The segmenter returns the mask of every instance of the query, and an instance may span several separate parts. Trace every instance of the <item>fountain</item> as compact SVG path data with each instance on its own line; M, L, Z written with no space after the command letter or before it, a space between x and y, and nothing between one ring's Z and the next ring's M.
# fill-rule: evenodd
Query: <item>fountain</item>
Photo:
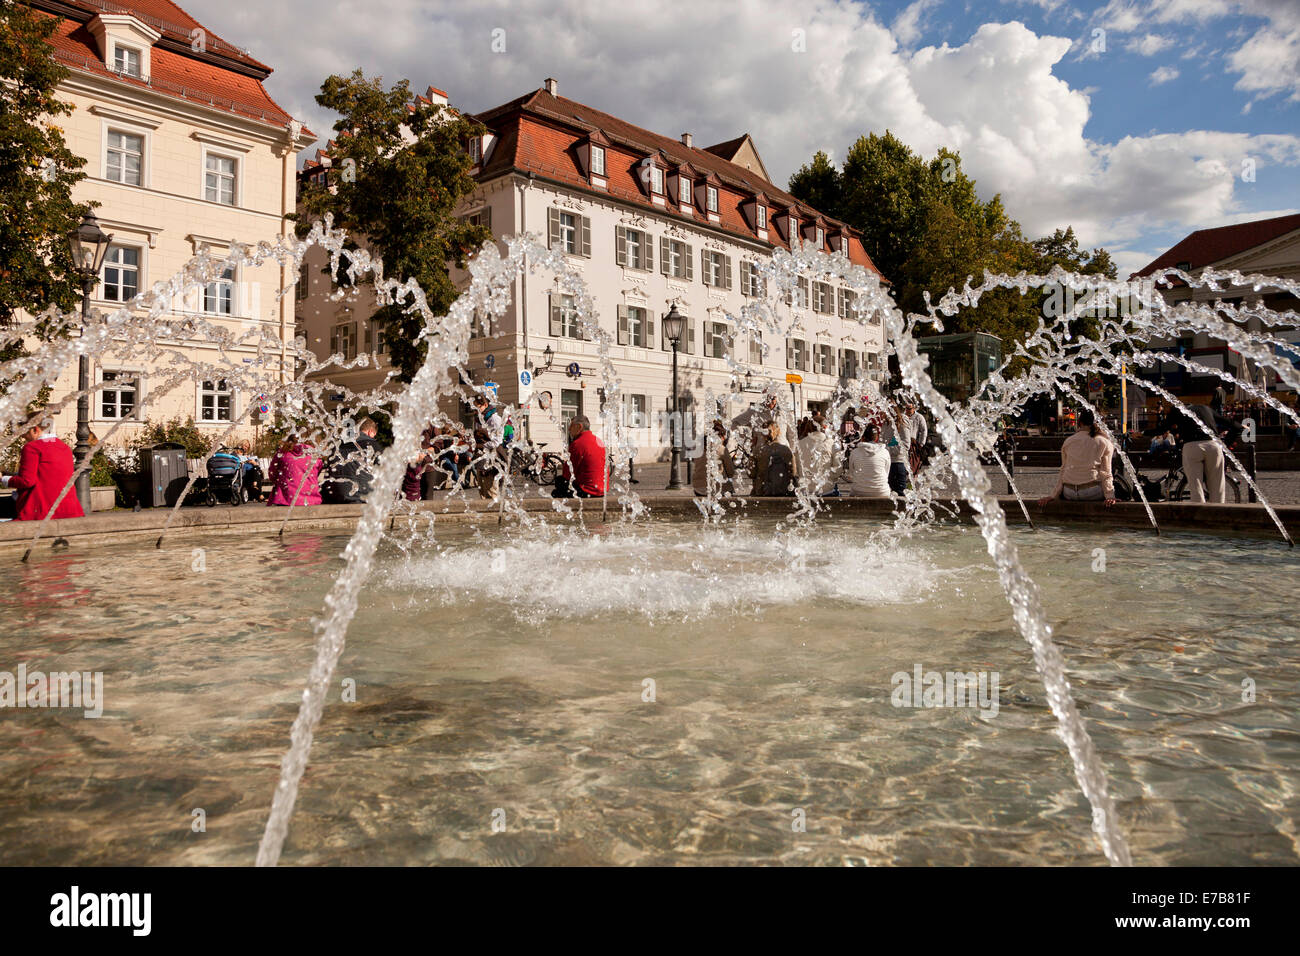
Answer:
M527 235L507 239L505 255L488 243L470 264L470 284L445 317L432 314L417 284L383 277L382 266L363 250L346 251L344 234L318 222L304 239L234 246L223 260L203 252L176 275L112 314L96 316L78 338L61 333L37 344L32 354L0 365L0 380L13 382L0 400L0 421L12 436L22 432L29 403L78 356L170 358L171 370L141 406L182 384L219 376L291 410L304 436L326 453L355 436L355 414L394 401L393 444L379 457L370 494L314 624L315 652L256 857L259 866L279 862L324 705L381 541L392 540L409 568L438 552L436 512L418 511L397 497L406 462L416 455L425 425L438 419L440 396L474 394L463 375L475 315L499 320L508 306L513 280L523 271L550 275L557 291L573 296L580 325L598 346L605 395L601 423L614 465L613 497L624 533L653 534L654 515L631 489L628 463L633 442L616 413L621 387L610 360L611 334L599 325L595 304L563 257ZM796 245L792 252L778 251L761 268L767 294L728 318L738 331L757 330L775 342L790 329L778 303L800 277L837 281L857 293L851 309L858 321L881 320L904 383L931 414L945 450L900 501L894 520L865 534L862 546L875 554L902 553L908 542L941 522L944 482L952 481L972 510L1017 629L1027 643L1079 786L1092 809L1092 826L1102 853L1115 866L1133 862L1099 755L1076 705L1040 590L1028 573L979 458L994 451L997 421L1018 414L1035 395L1061 393L1090 408L1076 384L1095 372L1137 380L1135 370L1172 357L1140 346L1147 338L1207 331L1300 390L1300 371L1275 353L1272 333L1245 333L1239 322L1253 316L1269 330L1297 319L1256 305L1167 304L1155 286L1174 277L1195 288L1269 287L1300 295L1300 283L1209 270L1195 277L1170 269L1143 286L1139 309L1103 321L1097 339L1072 339L1069 325L1080 307L1043 322L965 406L951 404L935 389L914 338L919 321L942 329L942 321L994 289L1045 290L1054 285L1112 294L1130 291L1121 283L1054 270L1046 276L986 274L980 284L950 291L924 315L903 316L876 277L843 258ZM226 268L275 260L295 272L312 245L328 249L335 273L346 273L351 286L370 276L381 302L404 306L423 317L429 354L411 384L397 393L355 393L328 385L330 396L343 391L342 414L326 401L327 387L308 376L344 365L340 355L320 362L301 339L288 348L301 370L290 382L277 381L283 342L253 330L241 339L200 319L173 317L172 304ZM479 534L476 554L527 555L529 547L580 548L570 528L586 518L580 507L556 501L557 523L526 508L506 468L497 521L520 526L533 544L507 534L504 545ZM799 487L788 514L768 532L778 566L802 573L825 528L827 502L811 488ZM744 521L723 495L714 457L706 454L709 493L697 501L704 527L728 536ZM196 364L168 348L179 337L212 343L220 356L234 344L257 344L259 360L248 364ZM6 332L6 338L31 338L38 320L65 334L81 319L54 311ZM717 596L697 586L691 599L666 601L659 613L689 613L692 603L707 606ZM1254 385L1214 371L1294 420L1296 415ZM742 401L739 391L707 396L706 409ZM860 379L846 395L841 411L875 386ZM1017 378L1003 375L1016 356L1029 360L1030 372ZM384 532L392 517L404 514L403 532ZM1263 503L1289 545L1291 539L1272 506ZM34 529L30 548L45 534L49 516ZM75 391L50 405L56 410L76 401ZM737 383L747 368L731 356ZM740 438L741 426L727 428L730 441ZM705 443L717 440L704 421ZM100 439L109 444L120 423ZM1180 357L1185 367L1207 371Z

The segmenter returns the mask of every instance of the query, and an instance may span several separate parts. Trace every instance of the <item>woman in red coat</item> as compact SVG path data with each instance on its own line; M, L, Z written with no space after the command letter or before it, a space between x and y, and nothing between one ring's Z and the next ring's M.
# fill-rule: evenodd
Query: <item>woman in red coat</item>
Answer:
M29 429L26 435L27 441L21 452L18 474L3 477L3 484L15 489L16 520L42 520L73 475L74 461L72 450L53 432L53 420L47 419ZM63 498L52 516L57 519L83 517L84 513L73 487Z

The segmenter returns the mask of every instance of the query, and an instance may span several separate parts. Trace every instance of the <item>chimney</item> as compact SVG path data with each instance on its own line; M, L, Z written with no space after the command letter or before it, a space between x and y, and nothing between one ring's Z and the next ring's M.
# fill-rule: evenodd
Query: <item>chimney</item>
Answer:
M689 148L693 148L693 138L691 133L688 132L681 135L681 140L682 144Z
M547 78L544 82L544 87L547 93L554 97L558 96L558 84L555 78Z

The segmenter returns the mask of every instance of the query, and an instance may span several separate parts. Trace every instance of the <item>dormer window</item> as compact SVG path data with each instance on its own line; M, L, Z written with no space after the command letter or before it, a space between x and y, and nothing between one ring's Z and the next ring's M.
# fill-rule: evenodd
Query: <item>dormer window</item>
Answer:
M591 175L606 176L605 155L605 151L603 147L593 145L591 148Z
M482 141L480 137L474 136L469 141L469 154L471 165L479 165L482 160Z
M756 214L757 228L763 230L767 229L767 208L761 204L756 207Z
M816 237L817 247L820 249L825 247L825 237L824 228L818 227L816 231Z
M141 54L139 50L119 44L115 44L114 55L114 67L115 72L136 78L141 78Z
M716 187L709 185L706 189L706 207L708 212L714 213L718 213L718 191Z
M691 203L691 194L692 184L689 178L683 176L679 178L679 199L682 204L687 204Z
M664 174L662 169L657 166L650 166L650 186L653 193L660 194L664 194Z

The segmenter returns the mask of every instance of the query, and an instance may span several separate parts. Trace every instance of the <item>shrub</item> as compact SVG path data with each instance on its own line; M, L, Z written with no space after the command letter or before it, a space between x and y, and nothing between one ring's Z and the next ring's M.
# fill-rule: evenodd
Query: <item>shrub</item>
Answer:
M195 423L192 417L188 417L183 423L178 417L164 423L148 422L130 443L130 447L134 452L165 442L173 442L184 446L187 457L194 458L204 457L212 450L213 442Z

